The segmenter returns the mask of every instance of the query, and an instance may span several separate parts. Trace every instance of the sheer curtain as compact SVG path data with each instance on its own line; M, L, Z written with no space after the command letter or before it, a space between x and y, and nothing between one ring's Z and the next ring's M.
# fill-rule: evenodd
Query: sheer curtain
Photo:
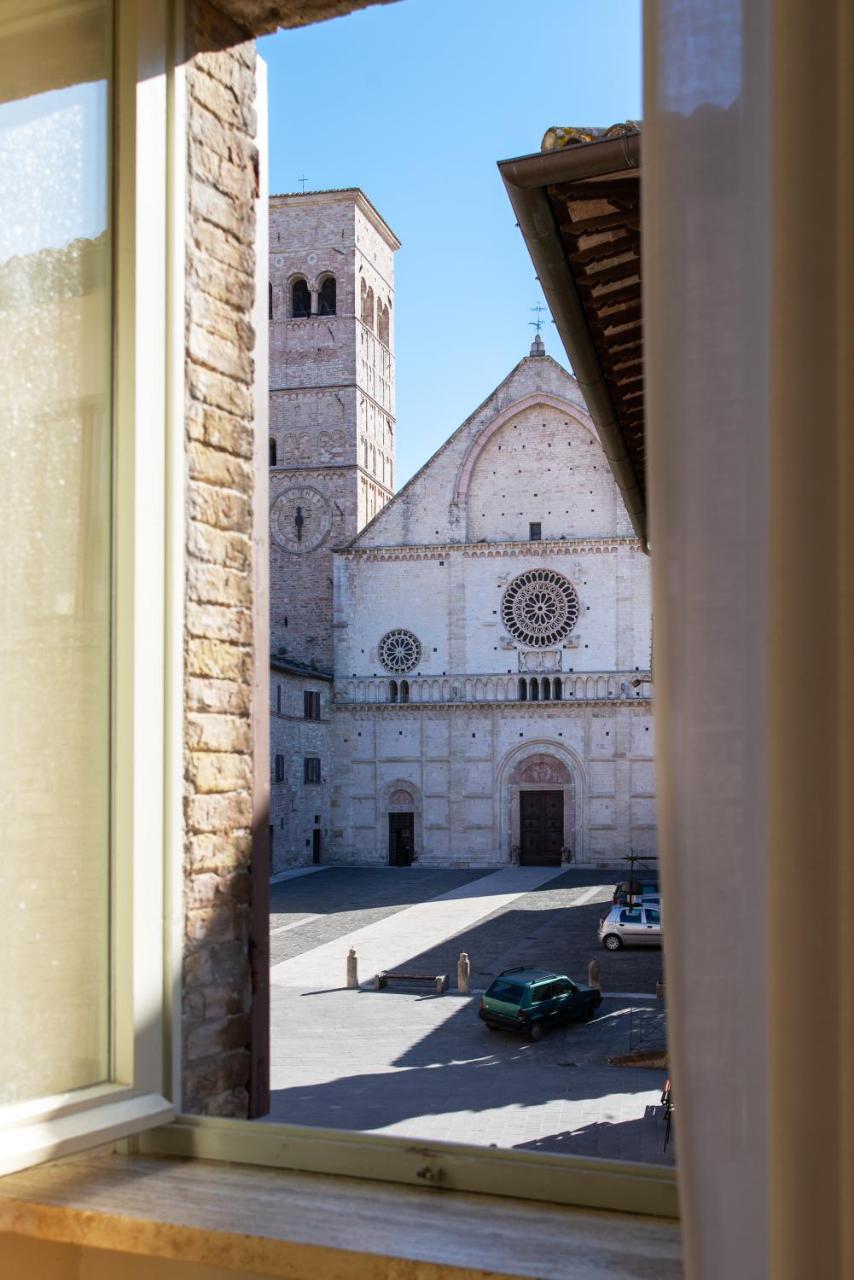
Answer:
M854 911L854 679L854 444L852 258L854 5L832 0L817 8L783 0L647 0L645 22L644 233L649 452L663 879L668 905L667 965L687 1275L694 1280L794 1280L854 1277L854 1088L843 1079L854 1070L854 988L848 919Z

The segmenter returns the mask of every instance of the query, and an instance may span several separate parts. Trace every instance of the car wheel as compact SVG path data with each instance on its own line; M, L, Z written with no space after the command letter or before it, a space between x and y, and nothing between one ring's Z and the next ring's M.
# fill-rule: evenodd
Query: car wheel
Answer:
M528 1038L533 1042L537 1042L542 1038L543 1032L543 1023L538 1021L531 1024L531 1025L528 1031Z
M608 934L603 940L604 947L610 951L617 951L623 946L622 940L618 935Z

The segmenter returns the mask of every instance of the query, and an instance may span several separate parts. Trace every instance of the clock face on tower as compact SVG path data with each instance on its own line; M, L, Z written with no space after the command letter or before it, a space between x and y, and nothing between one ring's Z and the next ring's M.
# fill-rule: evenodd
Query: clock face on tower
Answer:
M322 544L332 528L332 511L329 501L316 489L309 486L295 486L284 491L273 504L271 515L271 532L276 543L287 552L294 554L310 552Z

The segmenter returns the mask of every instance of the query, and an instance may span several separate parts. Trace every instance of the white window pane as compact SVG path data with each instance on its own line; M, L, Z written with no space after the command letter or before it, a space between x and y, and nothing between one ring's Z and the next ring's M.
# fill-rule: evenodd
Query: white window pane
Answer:
M0 1010L6 1065L0 1079L0 1103L16 1102L96 1083L109 1076L110 636L111 341L109 188L110 16L106 2L41 4L32 16L16 2L0 0L0 493Z

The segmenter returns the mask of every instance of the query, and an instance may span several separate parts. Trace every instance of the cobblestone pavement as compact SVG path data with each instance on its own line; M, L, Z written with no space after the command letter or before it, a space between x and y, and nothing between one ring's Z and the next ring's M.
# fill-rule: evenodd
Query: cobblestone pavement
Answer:
M595 1021L558 1028L537 1044L486 1028L477 1017L478 997L407 992L274 987L272 993L272 1118L293 1123L377 1131L433 1140L449 1140L669 1163L674 1151L663 1152L663 1117L659 1098L666 1070L607 1066L607 1057L660 1043L664 1036L662 1006L653 999L624 998L607 992L653 992L661 970L661 952L650 948L608 954L596 943L596 925L619 874L573 870L519 897L501 911L486 915L467 930L412 957L411 968L454 974L460 949L472 956L472 987L483 987L499 969L522 963L556 969L584 980L589 958L599 959L606 999ZM475 896L482 873L412 869L333 869L274 887L273 929L306 920L296 929L273 934L274 962L341 937L343 983L347 933L408 906L469 883ZM585 887L598 889L589 902L571 906Z
M374 868L330 868L318 873L282 882L271 887L271 964L275 964L348 934L390 914L477 880L489 872L484 871L378 867Z

